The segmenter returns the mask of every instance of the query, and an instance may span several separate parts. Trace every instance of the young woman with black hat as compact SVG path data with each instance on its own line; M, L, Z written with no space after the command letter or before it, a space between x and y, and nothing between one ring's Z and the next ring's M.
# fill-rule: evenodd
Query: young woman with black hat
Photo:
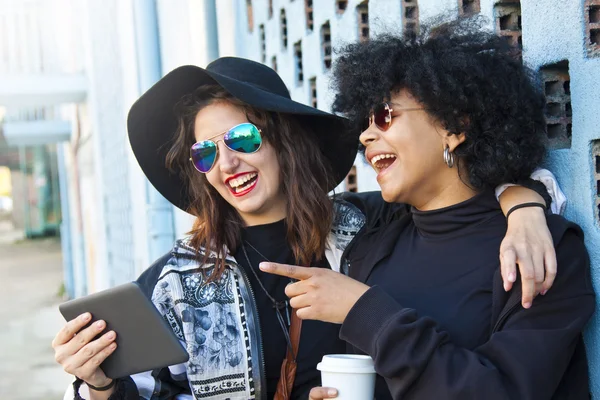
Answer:
M176 243L173 249L142 274L138 281L188 349L190 359L187 363L112 381L106 378L98 366L115 348L114 335L93 341L94 328L88 328L73 336L87 321L82 317L69 322L53 341L57 359L67 371L77 376L76 389L85 380L92 399L176 398L181 399L304 399L321 378L315 367L324 354L344 351L345 346L338 338L339 326L316 321L300 322L286 300L285 289L292 280L261 273L257 266L263 261L306 265L339 271L343 250L364 224L365 217L354 204L327 196L344 178L353 164L357 150L356 139L346 134L345 120L291 100L284 84L276 73L264 65L247 60L227 57L216 60L205 69L189 66L178 68L163 78L133 105L128 120L129 137L136 158L151 183L173 204L197 217L189 237ZM533 240L545 239L544 231L512 236Z

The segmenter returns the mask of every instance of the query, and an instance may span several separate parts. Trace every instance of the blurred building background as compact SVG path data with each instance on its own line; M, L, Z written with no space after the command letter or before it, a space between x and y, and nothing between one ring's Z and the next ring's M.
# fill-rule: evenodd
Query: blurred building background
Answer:
M547 162L569 199L565 216L583 226L597 288L600 282L600 53L600 0L142 0L0 0L0 214L29 237L61 234L66 292L72 298L134 279L191 227L191 217L168 204L146 181L129 148L126 129L127 112L132 103L159 78L177 66L192 63L203 67L216 57L232 55L258 60L279 71L294 99L328 111L330 107L329 75L337 46L388 31L418 30L421 22L440 14L482 14L488 18L491 28L523 48L523 61L541 72L548 100L547 121L552 150ZM593 392L600 397L600 331L597 316L590 324L586 336L590 360ZM360 158L342 189L363 191L379 189L372 172Z

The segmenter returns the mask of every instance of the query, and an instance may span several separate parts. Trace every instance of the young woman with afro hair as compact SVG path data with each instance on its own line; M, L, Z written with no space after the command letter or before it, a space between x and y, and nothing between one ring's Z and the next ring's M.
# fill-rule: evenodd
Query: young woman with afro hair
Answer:
M443 23L412 36L381 35L367 42L348 45L340 52L333 76L337 91L334 109L348 117L360 134L366 160L375 169L385 204L362 202L368 216L366 225L346 251L348 276L329 271L267 263L261 265L264 271L300 279L285 290L300 317L342 324L340 335L349 345L349 351L372 356L378 376L375 395L376 399L520 399L589 399L587 365L581 333L594 310L595 300L589 274L589 262L580 227L557 215L547 215L539 208L540 216L547 219L557 256L558 273L552 290L543 290L532 302L521 303L522 284L502 288L498 254L508 221L525 207L513 208L505 218L492 190L503 182L518 182L529 177L542 161L546 152L545 99L534 72L523 66L516 51L504 39L482 29L480 19L467 19ZM314 388L310 398L336 398L335 389L343 394L343 388Z

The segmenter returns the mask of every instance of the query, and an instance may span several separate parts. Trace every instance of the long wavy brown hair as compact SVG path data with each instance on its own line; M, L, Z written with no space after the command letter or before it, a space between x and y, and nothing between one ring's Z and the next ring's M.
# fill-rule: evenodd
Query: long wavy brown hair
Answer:
M166 166L173 171L178 171L189 185L190 206L188 212L197 217L190 233L190 244L196 249L199 259L203 264L214 263L215 267L207 278L211 281L220 277L224 270L226 253L236 251L241 244L241 232L245 224L235 209L223 199L214 187L210 185L205 175L197 171L189 160L191 146L195 143L194 126L197 113L205 107L216 102L228 102L244 111L249 121L261 129L263 139L275 148L280 167L281 189L287 200L287 211L286 215L287 237L297 264L306 265L323 258L326 239L331 229L333 206L327 192L332 186L332 171L330 163L321 152L315 133L298 116L267 111L255 108L235 98L218 85L203 85L182 99L176 107L178 125L174 139L167 156Z

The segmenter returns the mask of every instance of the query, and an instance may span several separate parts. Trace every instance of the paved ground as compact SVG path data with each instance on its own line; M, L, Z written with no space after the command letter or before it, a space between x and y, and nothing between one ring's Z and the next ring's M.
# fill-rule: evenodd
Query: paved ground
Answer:
M53 337L63 324L63 320L56 306L63 300L58 295L63 278L60 243L57 239L22 240L22 233L14 231L8 221L0 221L0 400L60 400L72 379L55 363L51 343Z

